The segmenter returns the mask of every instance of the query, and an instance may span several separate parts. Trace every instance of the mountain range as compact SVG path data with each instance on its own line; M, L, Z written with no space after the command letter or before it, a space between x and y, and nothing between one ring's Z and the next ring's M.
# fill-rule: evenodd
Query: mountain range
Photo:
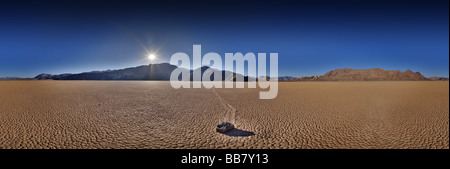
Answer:
M34 79L42 80L46 79L59 80L165 80L170 80L170 76L173 70L179 67L166 63L159 64L153 64L116 70L96 71L74 74L62 74L58 75L44 74L37 75ZM412 81L435 80L449 80L445 77L438 77L426 78L419 72L414 72L410 70L404 71L404 72L396 70L386 70L378 68L368 69L351 69L346 68L340 69L333 70L321 76L302 77L298 78L289 76L278 77L278 81L385 81ZM222 81L226 79L233 79L234 82L237 77L242 77L245 81L256 80L256 78L244 76L233 72L223 70L211 69L215 73L222 73ZM190 80L192 81L194 72L200 71L201 76L210 68L205 66L194 70L188 70L191 76ZM210 76L210 80L214 80L213 76Z
M343 69L338 69L330 71L325 74L321 76L301 77L302 78L293 79L293 81L413 81L432 80L436 79L430 79L425 77L419 72L414 72L410 70L407 70L403 72L398 70L386 70L378 68L368 69L351 69L345 68Z
M47 74L43 73L36 76L35 79L42 80L46 79L59 80L160 80L165 81L170 80L170 78L172 71L179 67L165 63L157 64L144 65L136 67L121 69L117 70L97 71L88 72L76 74L65 74L55 75ZM245 82L246 81L251 80L255 80L254 78L250 78L246 76L232 72L228 71L223 71L215 69L211 69L215 73L222 73L222 81L226 79L233 79L234 81L239 77L243 78ZM193 73L200 71L201 76L210 68L206 66L193 70L189 70L182 68L180 68L189 71L190 75L190 81L193 81ZM210 76L210 80L214 80L214 76ZM181 75L179 78L181 81Z

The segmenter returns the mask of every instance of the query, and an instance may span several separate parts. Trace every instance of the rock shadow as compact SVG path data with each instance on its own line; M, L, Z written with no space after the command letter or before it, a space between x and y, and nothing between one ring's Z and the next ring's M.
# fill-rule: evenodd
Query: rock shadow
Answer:
M231 130L227 132L223 133L224 134L228 136L237 137L246 137L255 135L254 132L242 130L234 128L234 129Z

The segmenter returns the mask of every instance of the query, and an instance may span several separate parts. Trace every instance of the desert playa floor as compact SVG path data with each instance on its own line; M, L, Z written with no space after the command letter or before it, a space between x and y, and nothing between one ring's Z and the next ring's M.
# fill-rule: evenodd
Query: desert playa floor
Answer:
M449 149L449 82L287 82L280 82L278 97L272 100L258 100L260 89L173 89L168 82L146 81L0 81L0 148L164 148L213 148L262 149L273 148L318 149L327 148L432 148ZM215 126L221 121L232 121L238 129L225 134L215 133Z

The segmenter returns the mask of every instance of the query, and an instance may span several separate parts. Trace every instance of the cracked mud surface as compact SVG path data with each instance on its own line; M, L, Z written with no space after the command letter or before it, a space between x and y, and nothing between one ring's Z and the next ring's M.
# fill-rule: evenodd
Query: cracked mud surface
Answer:
M259 92L263 89L173 89L168 82L144 81L0 81L0 148L164 148L239 148L418 148L449 148L449 82L280 82L278 96L272 100L259 100ZM238 130L228 134L215 133L215 126L223 121L232 121Z

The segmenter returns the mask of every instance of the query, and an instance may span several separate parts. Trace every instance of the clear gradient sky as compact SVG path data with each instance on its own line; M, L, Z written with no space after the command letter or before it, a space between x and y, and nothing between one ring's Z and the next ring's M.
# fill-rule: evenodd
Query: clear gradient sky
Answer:
M449 0L368 1L310 0L297 2L291 1L253 1L183 2L172 1L158 2L134 1L18 1L3 2L0 5L0 77L8 76L31 77L41 73L59 74L64 73L76 73L96 70L117 69L149 64L144 47L157 52L158 62L168 62L174 52L185 52L191 55L193 44L201 44L203 53L216 52L224 56L224 52L254 52L279 52L279 76L300 76L321 75L336 68L380 68L392 70L408 70L418 71L427 76L449 76Z

